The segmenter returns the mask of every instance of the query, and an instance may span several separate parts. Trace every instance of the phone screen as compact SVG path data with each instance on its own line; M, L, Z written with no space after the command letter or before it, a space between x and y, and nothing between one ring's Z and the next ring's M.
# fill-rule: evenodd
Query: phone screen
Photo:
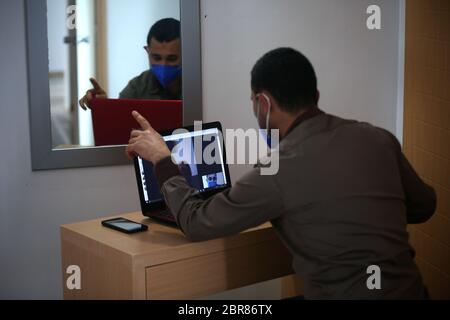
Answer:
M147 229L142 225L123 218L119 218L114 220L106 221L105 220L104 225L114 227L129 232L134 232L143 230Z

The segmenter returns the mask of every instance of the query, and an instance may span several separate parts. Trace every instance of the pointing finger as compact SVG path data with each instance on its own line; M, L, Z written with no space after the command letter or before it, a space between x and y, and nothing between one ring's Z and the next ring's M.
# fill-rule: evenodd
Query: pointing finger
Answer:
M104 91L96 80L97 79L91 78L90 81L93 86L95 91L98 92L102 92Z
M139 124L143 130L149 130L154 131L149 122L141 115L136 111L133 111L132 115Z

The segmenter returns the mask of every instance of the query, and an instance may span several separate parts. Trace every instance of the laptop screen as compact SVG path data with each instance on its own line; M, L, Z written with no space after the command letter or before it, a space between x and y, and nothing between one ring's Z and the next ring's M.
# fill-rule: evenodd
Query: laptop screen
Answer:
M162 136L172 153L172 160L179 165L180 172L191 186L201 193L222 189L230 186L228 169L224 160L225 156L222 140L221 132L218 127L205 129L205 124L203 130L180 133ZM138 157L137 162L140 176L137 181L140 186L141 201L146 205L151 205L156 203L165 202L160 190L154 172L152 163Z

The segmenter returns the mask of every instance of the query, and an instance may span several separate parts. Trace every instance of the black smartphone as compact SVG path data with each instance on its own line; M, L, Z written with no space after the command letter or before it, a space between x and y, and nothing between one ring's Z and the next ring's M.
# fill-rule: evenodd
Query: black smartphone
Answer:
M140 232L148 230L148 226L143 224L137 223L124 218L116 218L114 219L113 219L102 221L102 225L109 228L122 232L129 234Z

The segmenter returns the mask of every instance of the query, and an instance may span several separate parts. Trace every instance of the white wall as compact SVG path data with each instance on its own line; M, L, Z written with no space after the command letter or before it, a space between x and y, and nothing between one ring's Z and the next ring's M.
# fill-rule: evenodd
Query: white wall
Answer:
M62 277L60 267L60 248L59 225L122 212L135 211L139 209L139 203L133 169L129 166L122 167L38 172L31 172L29 117L27 94L27 78L25 44L24 1L10 0L1 0L0 5L0 40L3 44L0 51L0 144L0 298L30 298L34 299L62 297Z
M150 27L157 21L163 18L171 18L180 19L180 9L179 0L106 0L107 8L106 17L108 25L107 35L108 75L108 93L110 97L117 98L121 92L132 78L136 77L149 68L148 58L143 48L146 44L147 37Z
M221 120L227 128L247 128L255 125L251 110L249 82L249 72L255 60L268 50L281 45L289 45L301 50L311 59L317 70L322 97L321 105L324 110L341 116L370 121L394 132L396 120L397 40L397 28L398 4L390 0L370 2L380 4L383 11L383 31L370 32L365 29L365 10L369 1L358 0L335 1L319 0L304 1L296 0L202 0L203 32L204 120ZM0 49L0 147L2 158L0 162L0 298L60 298L62 289L60 264L59 225L106 215L138 210L139 205L132 167L99 168L41 172L31 172L24 20L23 1L1 0L0 5L0 42L9 44ZM220 295L214 297L278 297L278 281L268 283ZM233 167L232 178L236 179L247 169Z

